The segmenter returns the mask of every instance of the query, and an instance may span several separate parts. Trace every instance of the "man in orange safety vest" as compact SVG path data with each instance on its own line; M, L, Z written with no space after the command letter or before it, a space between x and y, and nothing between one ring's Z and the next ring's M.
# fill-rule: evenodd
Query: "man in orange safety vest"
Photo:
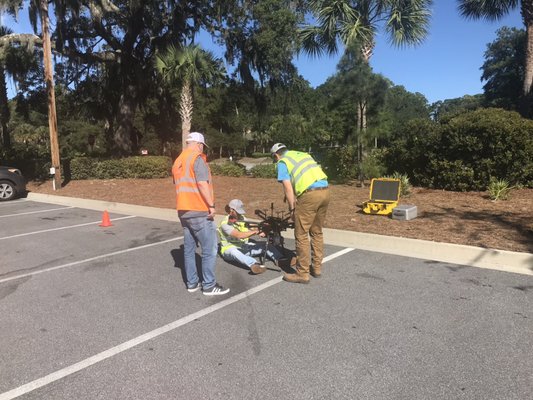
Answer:
M217 232L214 220L215 212L215 205L211 173L203 150L206 145L204 135L198 132L192 132L187 136L186 147L175 161L172 170L173 177L176 190L176 206L179 218L184 231L184 258L187 289L190 293L195 292L201 288L204 295L212 296L227 294L231 289L223 287L216 282L215 275L215 268L217 252ZM196 264L196 247L199 242L202 256L202 283L198 275Z

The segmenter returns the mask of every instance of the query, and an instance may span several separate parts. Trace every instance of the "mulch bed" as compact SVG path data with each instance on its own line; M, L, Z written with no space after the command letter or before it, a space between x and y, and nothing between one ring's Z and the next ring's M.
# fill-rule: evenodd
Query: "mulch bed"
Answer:
M361 212L360 206L369 197L369 187L362 188L351 185L332 185L331 190L332 198L325 227L344 230L468 245L481 247L533 253L533 189L514 189L509 200L494 202L490 200L486 192L454 192L415 188L409 197L401 199L400 204L412 204L418 207L418 218L408 221L398 221L386 216L368 215ZM147 180L93 180L68 182L61 190L53 192L50 182L40 183L31 181L28 185L28 190L34 192L166 208L175 208L175 193L171 178ZM259 209L270 211L272 202L276 211L285 211L288 207L283 202L283 188L275 180L245 177L241 178L215 176L214 182L217 212L223 214L225 205L233 198L241 198L249 212Z

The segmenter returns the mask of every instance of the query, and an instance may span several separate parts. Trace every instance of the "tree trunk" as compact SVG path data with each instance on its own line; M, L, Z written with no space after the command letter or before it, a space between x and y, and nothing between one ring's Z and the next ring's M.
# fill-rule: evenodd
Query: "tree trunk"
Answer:
M361 187L364 187L364 178L362 173L363 151L363 137L366 133L367 127L367 116L366 99L364 99L359 102L358 107L358 121L359 125L358 144L359 179ZM374 41L371 39L361 46L361 54L365 62L368 64L371 57L373 53L373 49L375 45Z
M51 46L49 29L48 0L40 0L40 10L43 45L43 57L46 87L48 96L48 114L50 138L51 156L52 167L55 169L54 178L54 190L60 189L62 182L61 175L59 145L57 127L57 120L55 98L55 92L53 76L53 71L51 55Z
M5 72L4 68L0 66L0 113L2 133L2 141L4 148L11 148L11 141L10 134L8 130L8 123L10 118L10 114L7 93L7 88L6 83Z
M179 113L181 118L182 126L182 148L184 149L186 145L186 139L191 129L191 125L193 109L193 103L192 92L190 82L186 81L183 86L182 91L180 97L180 109Z
M363 102L359 101L357 104L357 131L356 129L357 137L357 141L356 145L357 151L358 175L359 182L361 187L364 187L364 181L362 173L362 164L363 158L362 147L363 121L367 118L364 115L364 109Z
M522 0L521 3L521 13L524 23L526 26L527 41L526 48L526 56L525 75L523 85L523 93L527 98L530 93L532 89L533 83L533 2Z
M525 73L523 85L523 99L522 114L527 117L531 117L533 114L533 95L532 91L533 85L533 6L531 6L532 10L530 10L531 14L532 14L530 20L526 26L527 35L526 54L526 58ZM525 7L523 5L523 10ZM523 4L526 2L522 2Z
M523 85L523 92L526 97L530 94L532 88L533 82L533 23L527 26L527 35L526 56L526 60L525 73Z
M118 114L117 123L118 127L113 134L114 145L119 155L132 155L132 138L134 134L133 129L133 122L136 105L135 96L135 87L131 84L126 84L120 97L118 107Z

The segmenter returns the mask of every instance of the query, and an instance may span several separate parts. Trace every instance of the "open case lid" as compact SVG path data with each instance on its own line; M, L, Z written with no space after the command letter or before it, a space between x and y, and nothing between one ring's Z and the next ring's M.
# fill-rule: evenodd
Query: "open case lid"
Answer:
M400 179L384 178L375 179L377 178L371 180L370 195L370 202L396 202L399 200L400 192Z

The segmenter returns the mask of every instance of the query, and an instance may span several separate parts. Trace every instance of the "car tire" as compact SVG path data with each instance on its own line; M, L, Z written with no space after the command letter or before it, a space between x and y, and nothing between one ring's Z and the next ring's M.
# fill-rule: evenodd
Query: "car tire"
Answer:
M0 180L0 201L7 201L13 199L17 196L17 192L15 187L10 181L4 180Z

